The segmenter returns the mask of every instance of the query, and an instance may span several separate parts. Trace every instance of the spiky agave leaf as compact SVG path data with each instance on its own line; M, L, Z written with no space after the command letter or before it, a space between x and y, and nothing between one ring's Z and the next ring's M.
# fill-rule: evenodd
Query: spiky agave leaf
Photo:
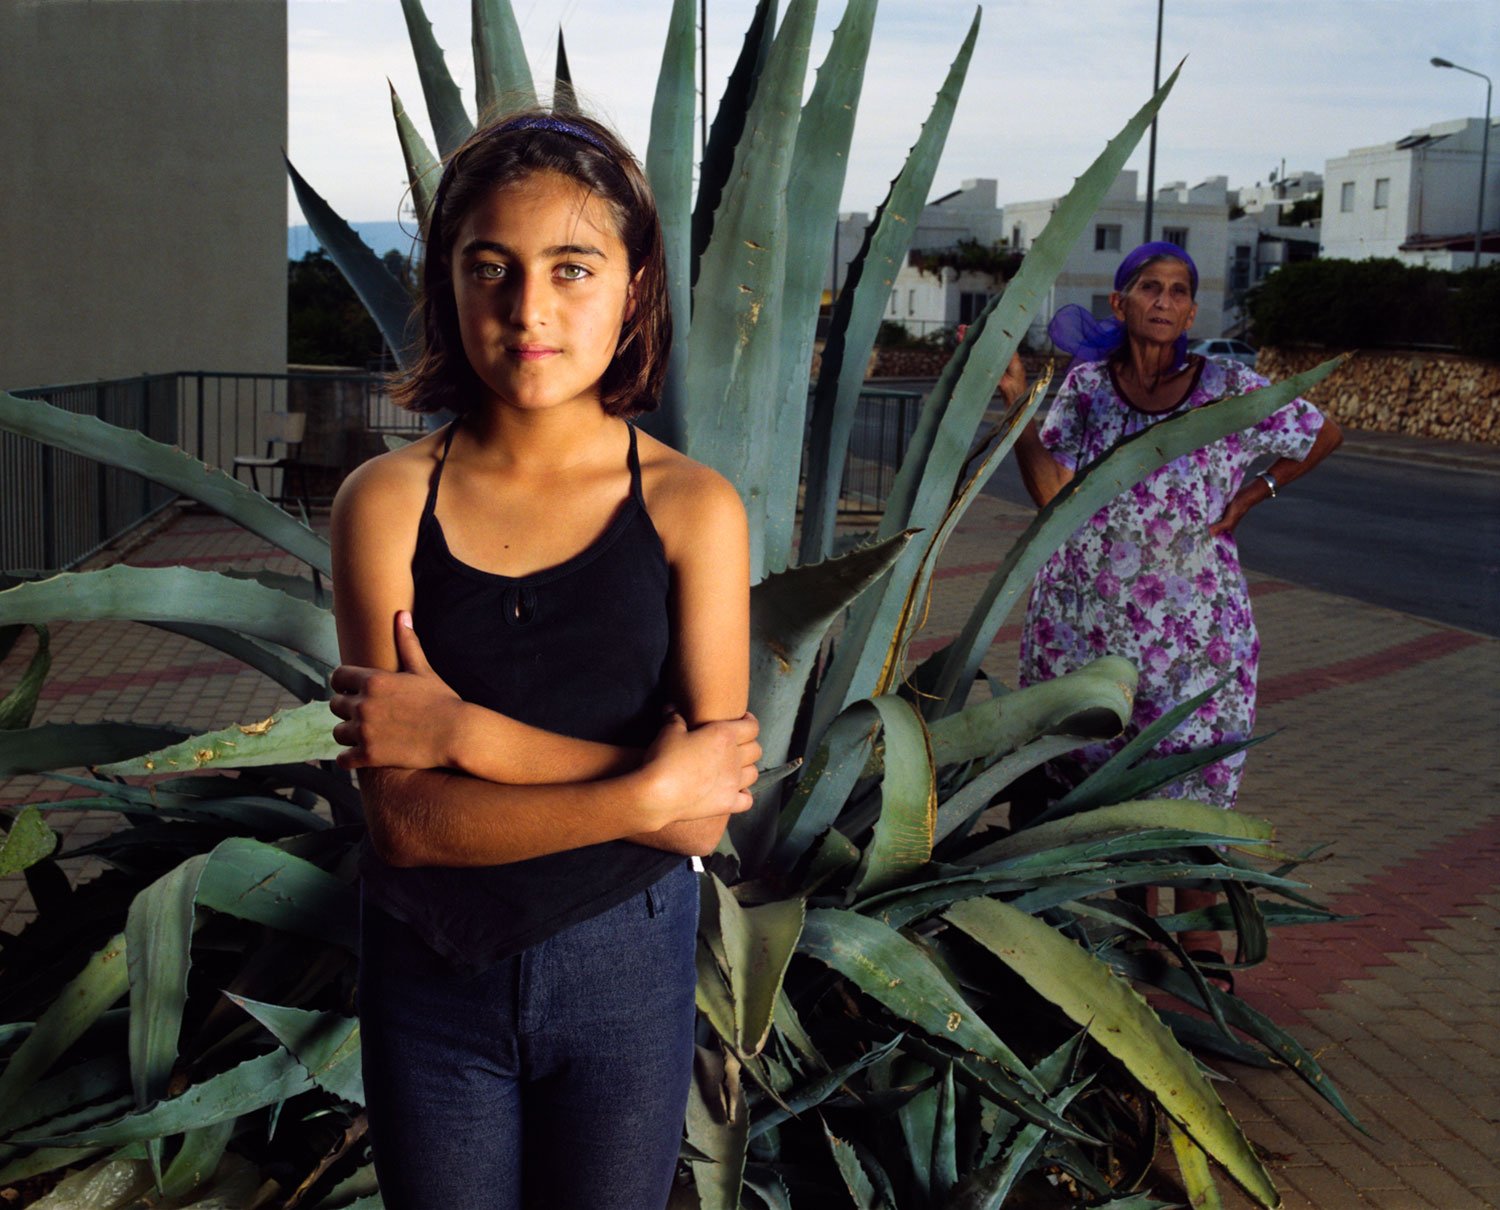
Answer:
M1046 923L998 900L983 897L955 904L944 917L977 941L1080 1026L1102 1047L1121 1061L1173 1119L1259 1203L1272 1208L1280 1203L1275 1187L1257 1156L1196 1065L1137 992L1076 943Z
M287 168L298 203L312 231L374 320L398 365L405 367L412 360L416 347L417 334L412 301L406 289L344 219L340 217L294 167L288 158Z
M880 528L935 527L945 514L976 430L998 381L1027 328L1035 306L1056 277L1076 241L1175 82L1175 75L1131 118L1059 204L1006 291L990 304L975 332L963 344L925 403L902 468L898 471ZM854 638L841 649L822 692L830 697L818 703L816 719L829 719L849 700L866 695L875 686L918 564L909 551L879 595L868 596L851 618L849 632ZM961 708L977 669L980 652L955 670L945 666L935 716ZM986 630L986 648L1000 622Z
M430 120L440 155L446 157L467 139L474 127L463 105L459 90L447 68L442 50L433 33L432 26L420 0L401 0L402 9Z
M37 582L20 584L0 593L0 624L11 622L119 620L181 622L234 627L246 634L294 650L330 666L338 664L337 642L331 612L254 582L181 567L135 567L121 564L96 571L60 574Z
M669 299L673 325L673 341L659 410L646 418L652 433L675 447L682 443L682 415L688 343L691 329L692 228L695 14L693 0L673 0L652 110L651 125L644 165L656 199L662 229Z
M799 122L788 184L787 207L796 220L788 225L780 365L773 381L782 398L774 413L774 448L781 452L773 459L767 488L766 545L768 570L779 570L790 563L797 505L800 456L808 405L808 381L824 276L832 250L851 141L877 7L876 0L854 0L846 6Z
M471 21L479 120L483 124L507 110L530 107L537 103L534 81L524 53L518 25L509 0L473 0ZM561 34L559 30L559 56L562 63Z
M393 84L390 88L393 115L402 152L420 232L424 237L432 204L441 176L441 165L411 121Z
M0 841L0 877L16 874L49 857L57 849L58 837L47 825L35 806L27 806L19 812Z
M339 721L322 701L279 712L259 722L232 725L221 730L192 736L172 745L101 767L101 772L116 776L136 776L222 767L243 768L336 759L342 748L330 734Z
M787 454L773 445L777 398L771 385L777 372L787 249L786 184L790 171L815 10L814 0L793 0L773 44L746 120L746 129L715 215L714 233L700 260L700 278L707 286L695 293L683 400L684 453L722 472L736 484L749 516L752 580L760 580L767 570L765 536L772 461Z
M218 845L205 861L196 863L195 903L202 907L353 949L355 944L355 901L348 886L310 863L270 845L234 837ZM36 1082L131 986L126 930L99 949L39 1019L0 1073L0 1121L5 1119ZM143 967L140 1008L132 997L132 1013L173 1015L176 962L190 962L190 953L179 931L170 951L170 961L153 965L168 973L158 978ZM154 1025L137 1045L154 1057L142 1061L154 1065L160 1037L175 1032L167 1025ZM82 1138L50 1139L28 1140L73 1147L90 1141ZM139 919L137 929L150 929L149 913ZM207 1125L208 1120L192 1120L190 1126Z
M835 619L888 571L912 536L904 533L892 539L862 547L825 562L800 566L767 577L751 589L751 709L762 722L761 742L768 765L784 763L796 712L824 639Z
M926 202L978 35L980 15L977 9L965 38L903 168L876 213L859 252L849 266L844 288L835 302L819 377L814 392L801 551L803 559L825 557L832 547L838 488L865 369L896 273L908 252L915 229L914 217Z
M566 53L564 37L561 27L559 27L557 39L552 105L554 112L566 114L579 112L571 71Z
M692 220L692 255L691 278L695 284L699 276L700 261L712 234L720 201L739 151L762 71L770 52L776 30L777 0L758 0L739 54L712 122L699 173L699 187Z
M45 626L33 626L37 636L37 646L17 685L4 698L0 698L0 732L27 728L30 724L44 683L51 666L50 633Z

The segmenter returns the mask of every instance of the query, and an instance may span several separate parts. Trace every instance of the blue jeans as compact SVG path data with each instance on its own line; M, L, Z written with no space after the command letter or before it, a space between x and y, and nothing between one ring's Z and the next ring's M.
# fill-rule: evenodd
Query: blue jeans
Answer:
M658 1210L666 1204L679 1150L693 1055L697 878L686 860L648 890L478 973L460 972L430 949L411 928L368 903L363 914L359 997L365 1093L381 1193L388 1210L576 1210Z

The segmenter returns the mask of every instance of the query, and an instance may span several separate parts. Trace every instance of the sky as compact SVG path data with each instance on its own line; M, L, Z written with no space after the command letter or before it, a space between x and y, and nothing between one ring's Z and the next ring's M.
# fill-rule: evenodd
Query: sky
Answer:
M1268 180L1271 171L1323 170L1325 161L1358 147L1388 142L1432 123L1484 113L1484 81L1428 64L1433 55L1500 77L1500 5L1493 0L1164 0L1162 78L1185 57L1181 79L1159 118L1156 183L1224 175L1232 188ZM976 49L932 192L938 197L971 178L996 178L1000 203L1061 196L1151 92L1157 0L993 0L984 7ZM398 219L406 180L391 118L388 78L426 135L429 131L399 0L289 0L289 152L295 165L342 216L353 222ZM960 0L886 0L880 5L841 208L873 212L902 165L977 8ZM643 159L670 0L511 0L538 86L550 87L558 28L563 31L573 79L585 106L615 127ZM716 107L754 7L754 0L708 0L708 95ZM469 0L425 0L426 11L467 104L474 102ZM844 4L822 0L810 62L820 63ZM1128 164L1146 178L1146 139ZM290 198L288 223L303 221Z

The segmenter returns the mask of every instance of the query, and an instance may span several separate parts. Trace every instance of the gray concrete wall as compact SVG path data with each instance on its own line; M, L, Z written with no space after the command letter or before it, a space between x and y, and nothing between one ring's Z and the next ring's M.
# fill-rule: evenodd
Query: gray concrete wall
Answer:
M0 292L0 386L10 388L175 370L285 371L286 354L286 177L280 150L286 139L286 0L6 0L0 7L0 45L6 49L0 79L0 156L5 178L0 217L4 288Z

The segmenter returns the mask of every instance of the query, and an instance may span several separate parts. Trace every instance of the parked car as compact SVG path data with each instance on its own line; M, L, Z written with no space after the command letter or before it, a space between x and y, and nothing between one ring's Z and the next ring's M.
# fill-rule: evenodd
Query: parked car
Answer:
M1213 338L1194 341L1188 347L1188 352L1222 360L1235 360L1253 369L1256 363L1257 353L1255 349L1243 341L1229 338Z

